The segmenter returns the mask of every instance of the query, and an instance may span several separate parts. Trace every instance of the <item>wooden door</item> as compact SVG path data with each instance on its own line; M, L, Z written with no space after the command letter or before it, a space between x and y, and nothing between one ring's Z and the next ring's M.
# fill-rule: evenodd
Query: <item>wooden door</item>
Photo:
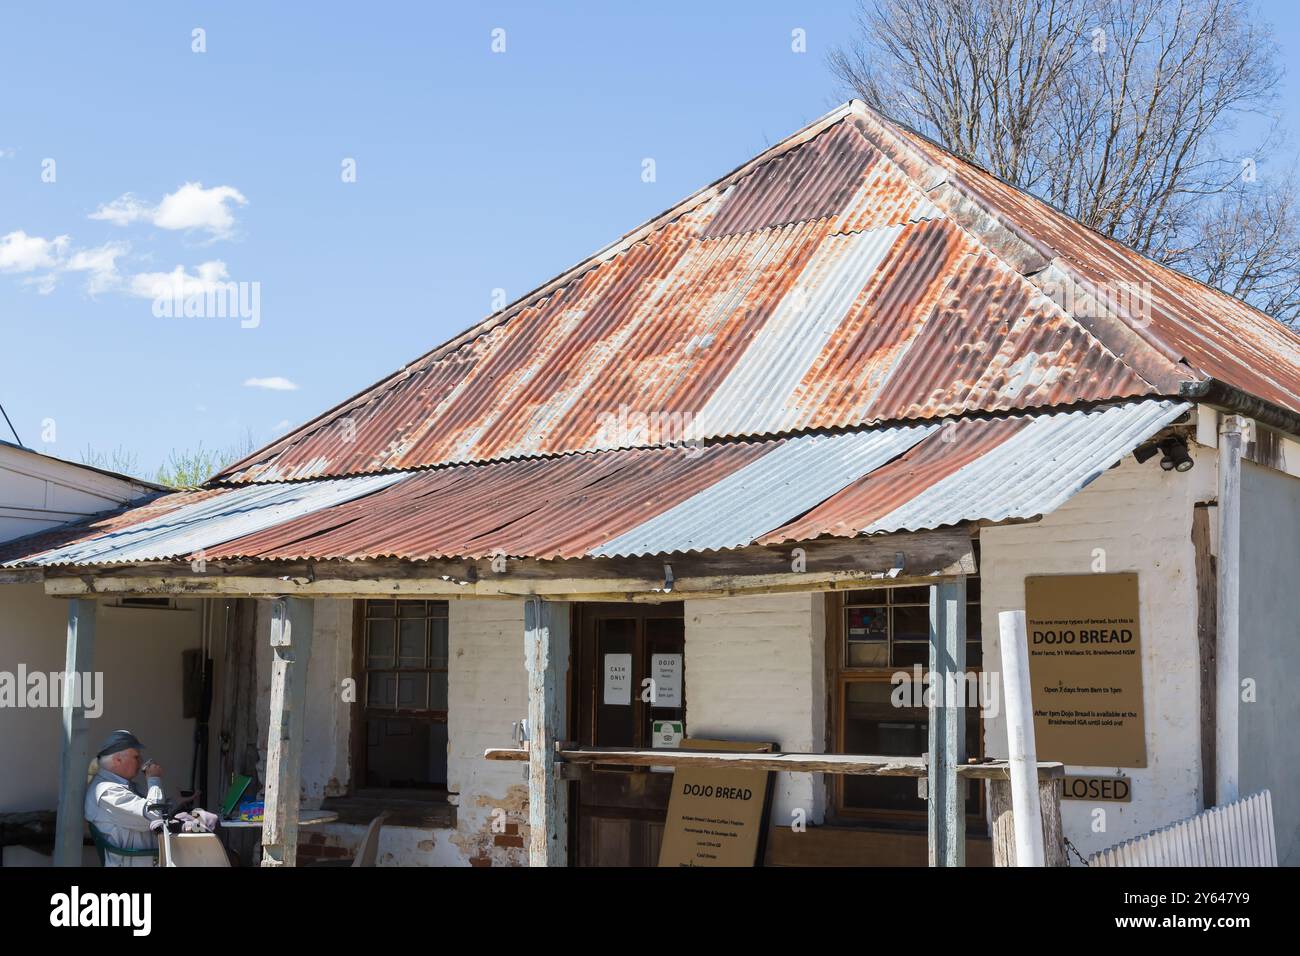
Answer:
M681 602L653 605L617 604L586 604L579 606L574 653L575 689L571 719L579 745L644 749L651 747L651 727L654 720L684 720L684 622ZM577 787L571 842L573 862L581 866L656 866L673 775L641 767L632 768L596 765L585 771ZM647 700L645 679L651 676L651 662L655 655L677 655L680 690L664 699ZM624 704L620 687L623 662L630 663ZM612 689L613 702L606 699L609 669L617 669Z

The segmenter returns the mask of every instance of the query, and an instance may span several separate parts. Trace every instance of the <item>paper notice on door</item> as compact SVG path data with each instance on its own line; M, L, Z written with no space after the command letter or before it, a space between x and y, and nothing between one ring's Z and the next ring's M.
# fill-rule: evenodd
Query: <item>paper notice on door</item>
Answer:
M654 682L654 697L652 702L654 707L676 708L682 705L682 654L653 654L651 660L651 676Z
M632 654L605 654L604 662L603 703L607 705L631 705Z

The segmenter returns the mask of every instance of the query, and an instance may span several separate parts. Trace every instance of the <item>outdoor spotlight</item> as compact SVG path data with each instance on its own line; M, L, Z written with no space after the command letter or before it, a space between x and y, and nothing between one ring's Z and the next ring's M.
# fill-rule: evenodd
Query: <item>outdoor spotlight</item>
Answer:
M1141 446L1134 450L1133 454L1136 460L1139 464L1143 464L1156 454L1159 449L1157 445L1153 443L1149 443Z
M1190 470L1194 464L1184 440L1180 438L1171 438L1161 443L1159 449L1164 453L1159 465L1165 470L1175 470L1181 473Z

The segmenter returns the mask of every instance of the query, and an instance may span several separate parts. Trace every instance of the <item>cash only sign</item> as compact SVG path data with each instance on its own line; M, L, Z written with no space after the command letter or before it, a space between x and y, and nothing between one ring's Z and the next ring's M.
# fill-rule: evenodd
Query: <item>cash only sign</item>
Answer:
M763 849L770 796L771 772L762 770L703 767L678 767L675 772L659 859L659 867L752 867L758 862ZM774 752L775 744L697 739L687 738L680 743L682 749L760 753Z

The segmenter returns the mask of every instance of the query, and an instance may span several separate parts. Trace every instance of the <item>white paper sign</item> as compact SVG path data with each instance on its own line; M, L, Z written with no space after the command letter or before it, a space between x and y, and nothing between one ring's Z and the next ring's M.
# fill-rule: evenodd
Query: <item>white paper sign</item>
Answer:
M603 704L608 705L629 705L631 701L631 686L632 654L605 654L604 662Z
M653 654L651 661L651 676L654 681L655 694L653 702L654 707L680 707L682 703L682 654Z
M679 748L684 735L684 723L680 721L652 721L652 748L667 748L672 749ZM673 772L674 768L667 766L650 766L650 772Z

